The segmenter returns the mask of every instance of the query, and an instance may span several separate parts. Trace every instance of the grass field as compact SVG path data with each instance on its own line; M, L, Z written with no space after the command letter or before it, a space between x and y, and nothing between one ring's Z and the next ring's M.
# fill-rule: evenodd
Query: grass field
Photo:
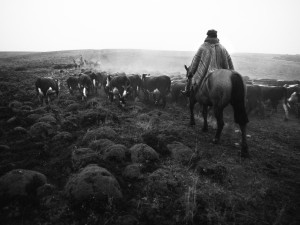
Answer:
M168 225L175 224L239 224L243 225L258 224L299 224L300 156L300 121L292 113L288 122L283 121L284 113L282 108L278 108L278 112L272 114L267 110L265 119L251 114L247 132L248 145L251 158L243 160L240 156L240 133L238 127L233 121L233 113L231 107L226 108L224 117L225 125L220 144L216 145L211 142L216 130L216 121L209 117L209 130L206 134L201 130L203 121L200 115L196 115L196 126L189 126L189 112L186 106L177 104L168 100L166 109L144 101L142 96L134 101L129 100L125 109L120 108L115 102L109 102L102 89L86 101L82 101L79 94L71 95L66 86L66 80L71 74L80 73L79 69L54 69L54 67L72 64L72 58L79 59L80 55L87 60L100 62L100 66L95 69L113 72L164 74L184 76L184 64L189 64L194 53L190 52L173 52L130 50L78 50L57 52L0 54L0 223L29 225L34 224L72 224L76 225L87 224L147 225L154 224ZM251 78L270 78L290 80L299 79L300 63L273 58L279 55L249 54L231 54L236 70ZM58 79L62 82L59 98L55 98L49 106L41 106L37 100L34 84L37 77L46 77L50 75ZM20 174L21 168L42 173L47 179L47 185L37 176L29 180L14 179L5 175L15 169ZM102 168L100 174L94 171L87 178L81 179L89 164L95 164ZM95 182L98 175L107 182ZM105 197L98 193L102 191Z

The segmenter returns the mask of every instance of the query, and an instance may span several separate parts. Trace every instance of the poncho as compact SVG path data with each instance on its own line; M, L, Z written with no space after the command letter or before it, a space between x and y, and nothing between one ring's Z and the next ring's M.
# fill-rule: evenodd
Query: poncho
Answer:
M190 67L190 75L193 75L192 81L192 85L199 85L205 77L209 73L217 69L227 69L234 70L231 58L227 51L219 42L219 38L206 38L204 43L200 47L195 56Z

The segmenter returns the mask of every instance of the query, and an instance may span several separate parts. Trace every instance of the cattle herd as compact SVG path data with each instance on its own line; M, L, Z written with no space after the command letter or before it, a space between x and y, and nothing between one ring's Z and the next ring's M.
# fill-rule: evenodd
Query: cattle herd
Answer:
M160 105L165 108L168 99L173 102L178 103L184 106L188 106L188 99L180 93L185 89L186 79L182 76L169 76L165 75L153 76L149 74L129 74L121 73L109 74L106 72L97 72L90 70L82 70L77 74L68 74L66 81L66 85L71 95L74 95L75 92L80 93L82 100L86 100L89 96L96 96L102 88L107 97L111 102L116 101L120 106L125 107L127 99L134 99L140 96L142 91L143 99L147 102L152 101L156 105ZM267 109L271 114L277 111L278 105L281 104L284 111L284 119L288 120L290 111L300 118L300 81L285 81L270 79L264 79L250 80L245 77L245 81L247 85L247 91L246 108L248 114L265 117ZM58 97L60 86L59 80L49 77L37 79L35 83L37 95L43 105L44 99L47 104L50 100L50 96L54 94Z
M300 81L297 80L293 81L288 81L269 79L261 79L257 80L247 81L247 100L246 105L248 114L257 114L263 117L265 116L266 109L270 109L271 113L276 112L279 104L281 104L285 114L283 119L288 120L289 118L289 112L294 113L300 119L300 97L299 99L300 91Z
M82 72L78 74L69 75L66 81L66 85L71 95L75 94L75 92L80 93L82 100L86 100L89 96L97 95L102 88L110 101L117 101L120 105L124 107L127 99L134 99L139 96L142 90L145 100L151 100L158 105L161 103L164 108L167 102L166 99L168 94L172 94L172 95L176 101L180 98L180 90L184 90L184 83L181 81L173 81L174 89L175 93L171 93L171 78L165 75L157 76L151 76L148 74L133 74L127 75L123 73L108 74L107 72L94 72L90 70L86 71L82 70ZM47 76L46 78L38 78L35 84L37 95L43 105L44 101L48 104L50 100L50 95L54 94L58 95L60 87L59 81Z

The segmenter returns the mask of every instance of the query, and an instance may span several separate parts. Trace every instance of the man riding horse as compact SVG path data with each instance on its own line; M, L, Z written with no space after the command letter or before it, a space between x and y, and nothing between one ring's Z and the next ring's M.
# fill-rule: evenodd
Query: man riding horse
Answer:
M217 123L217 129L213 143L219 143L221 134L224 126L223 113L224 110L227 105L231 104L233 108L234 120L240 127L242 139L241 144L242 149L240 155L242 157L249 157L248 147L246 137L246 127L248 122L249 122L245 107L246 93L246 85L242 77L238 72L234 70L231 58L226 49L219 43L219 39L217 37L217 31L213 30L209 30L206 37L204 44L201 45L189 68L185 66L187 79L187 84L183 93L189 97L190 119L190 125L195 125L194 110L194 105L198 103L202 105L203 125L203 130L205 133L208 129L207 115L208 111L208 107L212 107Z
M188 97L193 86L196 84L198 85L202 83L207 74L217 69L227 69L234 70L231 58L229 54L225 48L219 43L219 39L217 37L217 30L208 30L207 37L204 42L200 47L193 59L191 66L189 68L189 73L187 82L185 90L181 92Z

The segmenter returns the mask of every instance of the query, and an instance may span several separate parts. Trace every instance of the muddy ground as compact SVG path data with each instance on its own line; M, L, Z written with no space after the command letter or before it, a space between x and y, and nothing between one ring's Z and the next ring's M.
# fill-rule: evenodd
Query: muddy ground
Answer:
M196 116L196 127L189 126L189 113L187 108L168 101L166 109L143 102L143 98L129 101L125 109L120 108L117 104L108 102L102 88L98 94L83 102L78 95L72 96L68 93L65 82L68 76L65 71L43 64L37 68L33 67L26 69L17 65L0 68L0 104L1 108L0 125L0 175L4 181L4 175L11 171L24 169L39 172L47 177L47 184L36 182L22 195L1 195L0 220L2 224L278 224L299 224L300 124L293 114L288 122L283 121L283 110L279 109L277 113L261 118L251 114L248 129L248 142L251 159L240 158L240 133L238 127L233 121L233 116L230 106L226 110L224 118L226 123L220 144L216 145L212 143L216 125L214 119L209 120L209 130L206 134L201 131L202 121L200 116ZM105 189L104 196L93 195L98 187L90 191L92 195L79 199L70 194L69 183L70 179L79 174L91 164L105 168L110 174L121 194ZM35 94L34 83L36 78L48 76L51 72L62 81L62 88L59 99L54 99L49 106L40 106ZM103 150L92 147L107 138L118 145L118 151ZM156 151L136 154L135 147L142 143L149 146ZM84 148L77 158L75 153ZM68 69L71 74L76 69ZM6 193L0 188L1 194Z

